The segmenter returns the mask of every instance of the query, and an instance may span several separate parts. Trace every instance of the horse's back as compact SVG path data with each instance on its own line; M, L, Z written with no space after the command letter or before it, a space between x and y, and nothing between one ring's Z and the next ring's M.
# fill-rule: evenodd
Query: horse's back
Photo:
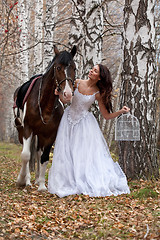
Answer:
M17 96L16 103L17 107L22 109L23 105L23 101L28 90L30 86L34 79L37 79L41 77L42 75L43 74L39 74L32 76L29 81L26 82L19 87L17 88L15 94L16 92L16 98Z

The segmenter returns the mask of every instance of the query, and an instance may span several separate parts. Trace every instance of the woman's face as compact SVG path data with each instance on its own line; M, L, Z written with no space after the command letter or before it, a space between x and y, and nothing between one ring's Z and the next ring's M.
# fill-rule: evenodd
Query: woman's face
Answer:
M90 71L88 77L93 80L98 81L100 80L100 72L99 65L95 65Z

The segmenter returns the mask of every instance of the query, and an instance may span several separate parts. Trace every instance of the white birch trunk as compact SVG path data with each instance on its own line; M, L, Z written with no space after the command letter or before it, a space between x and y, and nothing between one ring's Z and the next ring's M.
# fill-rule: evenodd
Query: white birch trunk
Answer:
M53 0L55 1L50 0L46 0L45 6L44 31L44 48L43 65L43 71L45 70L49 63L53 58L54 53L53 49L53 45L54 27L55 17L56 19L58 9L57 4L58 4L58 0Z
M29 46L34 46L35 42L34 36L35 28L35 10L34 12L35 6L35 1L31 1L27 2L28 4L29 9L29 13L28 20L29 18L28 27L29 31L28 38L28 46L31 47ZM29 56L29 79L34 73L34 48L32 47L28 50Z
M35 3L35 31L34 35L35 39L35 43L39 43L34 47L34 72L35 74L42 73L43 65L43 59L42 57L43 47L41 42L43 41L43 0L36 0Z
M17 5L18 11L18 17L19 25L20 37L19 41L21 53L20 52L19 57L20 58L16 57L15 61L17 61L17 67L19 64L19 68L16 69L14 77L17 81L15 85L17 87L23 83L28 80L28 70L29 56L28 51L25 50L28 48L28 20L29 22L28 13L29 13L28 9L28 5L25 0L20 0ZM11 140L16 134L15 135L16 130L14 126L14 118L12 109L13 103L13 92L14 94L13 88L7 90L8 96L7 103L9 107L6 108L5 115L5 135L4 139L7 141ZM12 71L12 66L10 66L10 67ZM9 81L13 81L12 79ZM9 64L12 65L12 63ZM17 74L17 79L16 77Z
M102 1L100 0L97 1L93 0L86 0L86 4L85 9L86 9L85 16L85 23L84 30L85 38L84 47L82 50L83 59L84 63L84 70L83 75L88 75L90 68L92 68L95 64L100 63L101 63L102 49L102 39L101 35L103 31L103 13L101 7L101 5Z
M21 46L20 50L22 51L19 58L21 67L21 83L22 83L28 80L28 51L23 51L28 48L28 43L27 39L28 33L28 5L25 0L20 0L18 5L19 9L19 22L21 34L20 35L20 46Z
M155 37L154 14L154 1L150 0L131 0L133 1L125 0L124 17L124 31L123 48L124 54L122 76L122 88L121 105L126 105L130 107L132 113L139 119L141 131L141 137L140 142L120 142L120 163L129 178L140 178L158 177L158 167L156 153L156 126L155 122L156 118L156 77L155 54Z
M102 1L100 0L97 1L93 0L86 0L86 4L85 9L86 9L85 16L85 24L84 29L85 37L84 48L82 49L83 63L83 71L84 69L83 76L87 78L90 69L95 65L99 63L101 63L102 51L102 42L103 22L103 14L101 6ZM99 123L101 118L101 117L99 109L97 102L92 105L91 110L98 121Z
M160 163L160 4L159 0L156 0L156 6L155 10L156 24L155 23L156 29L156 54L157 70L157 80L158 78L157 85L158 92L157 101L157 121L156 119L157 125L157 146L159 161L159 165Z
M79 55L77 58L78 67L77 65L78 72L78 78L87 78L90 69L95 65L99 63L101 63L102 51L102 43L103 21L103 14L101 6L102 1L100 0L97 1L93 0L87 0L83 2L76 0L78 1L74 1L73 12L73 18L71 22L71 28L72 30L70 40L71 38L71 44L77 43L78 45L78 51ZM97 103L96 103L92 105L91 110L99 122L100 118L99 109Z
M77 53L74 58L76 64L77 70L77 74L78 78L82 78L83 72L83 59L82 50L84 47L85 36L84 31L84 24L85 20L84 16L85 12L85 6L84 2L78 1L80 0L75 0L73 4L72 5L72 19L70 25L69 46L70 45L72 48L74 44L75 45L79 48L78 49Z
M102 39L101 35L103 30L103 15L101 7L101 0L97 1L91 0L87 0L83 2L76 0L75 2L74 0L73 11L73 18L71 22L70 44L76 44L78 45L79 55L77 58L78 67L79 71L78 74L80 74L82 78L87 77L89 70L96 64L101 62L102 44Z

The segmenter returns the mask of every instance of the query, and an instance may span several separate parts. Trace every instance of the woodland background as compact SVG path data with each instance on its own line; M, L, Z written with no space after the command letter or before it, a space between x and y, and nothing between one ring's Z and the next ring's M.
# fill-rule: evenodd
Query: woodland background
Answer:
M0 48L1 46L0 58L0 140L5 141L18 143L17 132L14 126L14 120L12 108L13 104L13 94L16 88L28 80L32 75L44 72L47 66L53 57L53 46L55 43L60 50L69 49L75 44L79 48L76 57L77 73L77 77L86 77L90 68L95 64L101 62L107 65L112 74L115 98L113 100L114 110L118 110L123 103L128 103L132 113L140 120L141 128L141 143L134 144L126 143L118 144L114 141L114 120L105 121L100 114L96 104L93 106L92 110L99 122L100 126L109 145L113 144L117 150L120 146L120 163L124 169L124 164L121 158L125 159L124 154L126 148L133 153L131 157L133 166L142 165L142 169L138 169L136 174L140 174L146 165L143 161L140 165L139 163L144 155L148 164L153 157L153 163L149 168L154 168L153 165L157 167L157 158L155 152L159 159L160 140L160 69L159 71L160 55L160 5L159 1L146 0L118 1L101 0L97 1L91 0L61 0L34 0L36 1L27 0L14 1L8 0L1 0L0 5ZM130 55L134 52L131 48L128 52L127 45L130 40L127 36L137 35L132 30L132 17L130 13L137 8L134 6L139 6L134 23L138 30L142 32L138 33L141 39L137 38L134 46L144 52L143 56L148 55L147 60L151 66L153 64L154 74L149 72L144 75L146 80L141 82L141 76L137 77L137 69L140 71L141 62L136 57L139 53L135 51L133 58L133 63L129 63ZM148 29L148 37L150 33L151 38L148 42L148 46L141 44L146 36L143 36L143 28L145 24ZM148 91L141 91L139 86L142 84ZM128 64L133 64L133 73L127 72L131 68ZM133 159L139 159L134 164ZM129 159L127 164L132 164ZM154 31L156 35L153 41ZM128 59L126 64L124 59ZM137 78L137 82L132 81ZM149 152L149 156L145 155ZM148 175L149 170L146 170ZM126 172L128 168L126 165Z
M160 116L160 0L121 0L117 1L101 0L96 1L92 0L21 0L17 1L11 0L0 0L0 142L0 203L1 207L0 230L0 240L13 239L39 239L106 239L110 240L133 239L160 239L159 220L159 182L154 179L158 179L158 167L160 159L160 129L159 124ZM33 185L25 188L17 188L15 182L21 166L20 154L21 148L18 143L17 134L15 127L12 108L13 104L13 94L16 87L28 80L34 74L44 72L46 67L53 57L53 43L61 50L69 50L74 43L78 46L78 53L76 59L78 77L86 77L87 73L94 63L101 62L106 63L112 74L114 89L114 109L118 109L126 100L132 109L132 113L139 119L141 127L141 141L136 143L125 142L120 144L114 141L114 121L103 121L95 104L92 110L98 121L109 145L120 152L119 162L128 176L131 194L127 195L113 196L101 198L92 198L83 195L60 198L47 192L42 193L37 191L37 187L34 183L35 173L31 173L31 181ZM144 59L149 62L146 72L142 68ZM47 166L46 183L48 170L51 166L52 158ZM112 153L112 157L115 161L119 158ZM141 69L144 76L138 75ZM154 71L150 70L153 66ZM153 12L154 3L155 7Z
M17 137L16 129L14 128L12 108L13 102L13 95L15 88L28 80L32 75L44 72L47 65L52 59L54 55L53 50L53 44L56 44L59 50L69 49L71 46L71 35L74 27L71 22L72 20L72 9L76 1L1 1L1 37L0 74L1 79L0 92L0 107L1 111L0 122L0 140L16 141ZM103 40L102 51L102 55L98 60L108 66L112 73L113 80L117 75L117 74L121 60L122 49L121 48L122 41L121 36L123 29L123 3L112 1L113 2L105 1L103 3L104 18L105 24L103 32L103 36L98 37ZM77 77L86 76L89 69L89 67L84 74L78 69L83 68L78 60L77 62ZM78 58L81 54L81 39L77 39L77 43L74 43L79 47ZM119 92L119 84L115 90ZM95 42L92 47L96 49ZM104 133L107 125L103 127ZM93 53L92 58L97 58ZM101 48L98 53L101 54ZM93 19L90 24L93 24Z

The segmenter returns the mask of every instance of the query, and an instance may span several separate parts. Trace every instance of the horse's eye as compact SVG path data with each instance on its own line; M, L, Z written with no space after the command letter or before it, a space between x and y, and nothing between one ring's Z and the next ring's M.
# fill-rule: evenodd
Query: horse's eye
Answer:
M59 67L58 65L57 70L60 71L61 69L60 65Z

